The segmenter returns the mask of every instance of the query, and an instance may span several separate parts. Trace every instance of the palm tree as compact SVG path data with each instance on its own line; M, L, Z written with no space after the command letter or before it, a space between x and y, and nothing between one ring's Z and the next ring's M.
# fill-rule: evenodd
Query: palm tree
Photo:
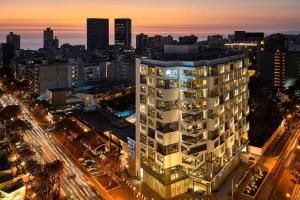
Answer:
M18 153L19 153L19 154L22 159L23 160L27 162L28 161L32 159L32 156L36 155L35 154L35 152L28 146L25 147L20 149Z
M47 173L49 181L50 184L49 184L52 195L57 196L59 196L60 192L60 176L63 171L64 167L63 161L57 160L56 160L51 163L47 163L44 168L45 173ZM57 186L57 187L54 186L58 185Z

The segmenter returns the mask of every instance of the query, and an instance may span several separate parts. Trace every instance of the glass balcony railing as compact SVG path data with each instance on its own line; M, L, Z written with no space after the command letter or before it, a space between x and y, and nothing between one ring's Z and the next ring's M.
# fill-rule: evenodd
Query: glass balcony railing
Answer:
M156 130L157 130L163 133L167 133L171 132L179 130L178 129L178 122L168 123L165 124L157 121L156 124Z

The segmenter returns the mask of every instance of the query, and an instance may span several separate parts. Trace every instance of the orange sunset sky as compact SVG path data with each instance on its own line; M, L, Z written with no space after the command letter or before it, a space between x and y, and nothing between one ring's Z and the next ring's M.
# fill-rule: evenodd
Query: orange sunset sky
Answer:
M37 48L41 46L42 42L42 30L49 26L55 30L55 34L61 39L60 43L68 42L72 44L85 44L86 24L86 18L91 17L110 18L111 42L113 44L113 19L117 17L130 17L133 21L133 35L142 32L150 35L159 34L171 34L175 36L190 34L194 34L202 38L210 34L220 33L225 35L236 30L263 31L268 34L276 32L295 33L300 32L300 0L208 0L117 0L8 0L0 0L0 42L5 42L5 36L9 31L13 31L21 35L21 48Z

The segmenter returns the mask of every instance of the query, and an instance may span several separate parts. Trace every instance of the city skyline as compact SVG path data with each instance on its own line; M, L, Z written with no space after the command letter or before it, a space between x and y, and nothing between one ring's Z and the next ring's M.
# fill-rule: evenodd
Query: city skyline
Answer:
M133 38L139 33L143 32L149 35L162 34L171 34L176 37L183 35L196 34L200 39L206 37L207 35L220 33L226 35L236 30L257 31L262 31L267 34L279 32L288 33L299 33L300 25L296 22L300 20L300 4L295 0L291 0L285 1L281 0L260 2L256 0L251 2L241 2L233 0L229 1L208 2L180 1L169 3L165 1L161 2L155 1L119 1L109 2L89 0L84 2L76 1L55 1L41 3L35 0L31 0L24 2L17 0L9 1L5 0L1 2L0 31L0 41L4 42L6 35L11 31L21 35L21 48L28 49L36 49L42 46L42 31L47 27L51 27L61 41L61 43L82 44L86 44L86 18L93 17L110 19L110 44L114 43L113 30L113 19L127 17L132 19L132 24ZM135 45L135 39L133 39L133 46Z

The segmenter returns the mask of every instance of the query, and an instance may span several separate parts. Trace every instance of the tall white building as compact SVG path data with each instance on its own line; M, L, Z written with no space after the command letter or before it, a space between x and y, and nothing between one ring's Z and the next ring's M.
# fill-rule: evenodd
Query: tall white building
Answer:
M248 99L249 95L248 88L248 78L247 69L249 62L245 55L227 55L213 59L180 59L180 55L174 55L163 59L137 59L136 64L136 114L137 170L137 175L151 188L164 198L168 199L186 192L189 188L210 193L217 188L231 171L239 163L241 151L245 151L248 138L247 134L249 127L246 117L249 112Z

